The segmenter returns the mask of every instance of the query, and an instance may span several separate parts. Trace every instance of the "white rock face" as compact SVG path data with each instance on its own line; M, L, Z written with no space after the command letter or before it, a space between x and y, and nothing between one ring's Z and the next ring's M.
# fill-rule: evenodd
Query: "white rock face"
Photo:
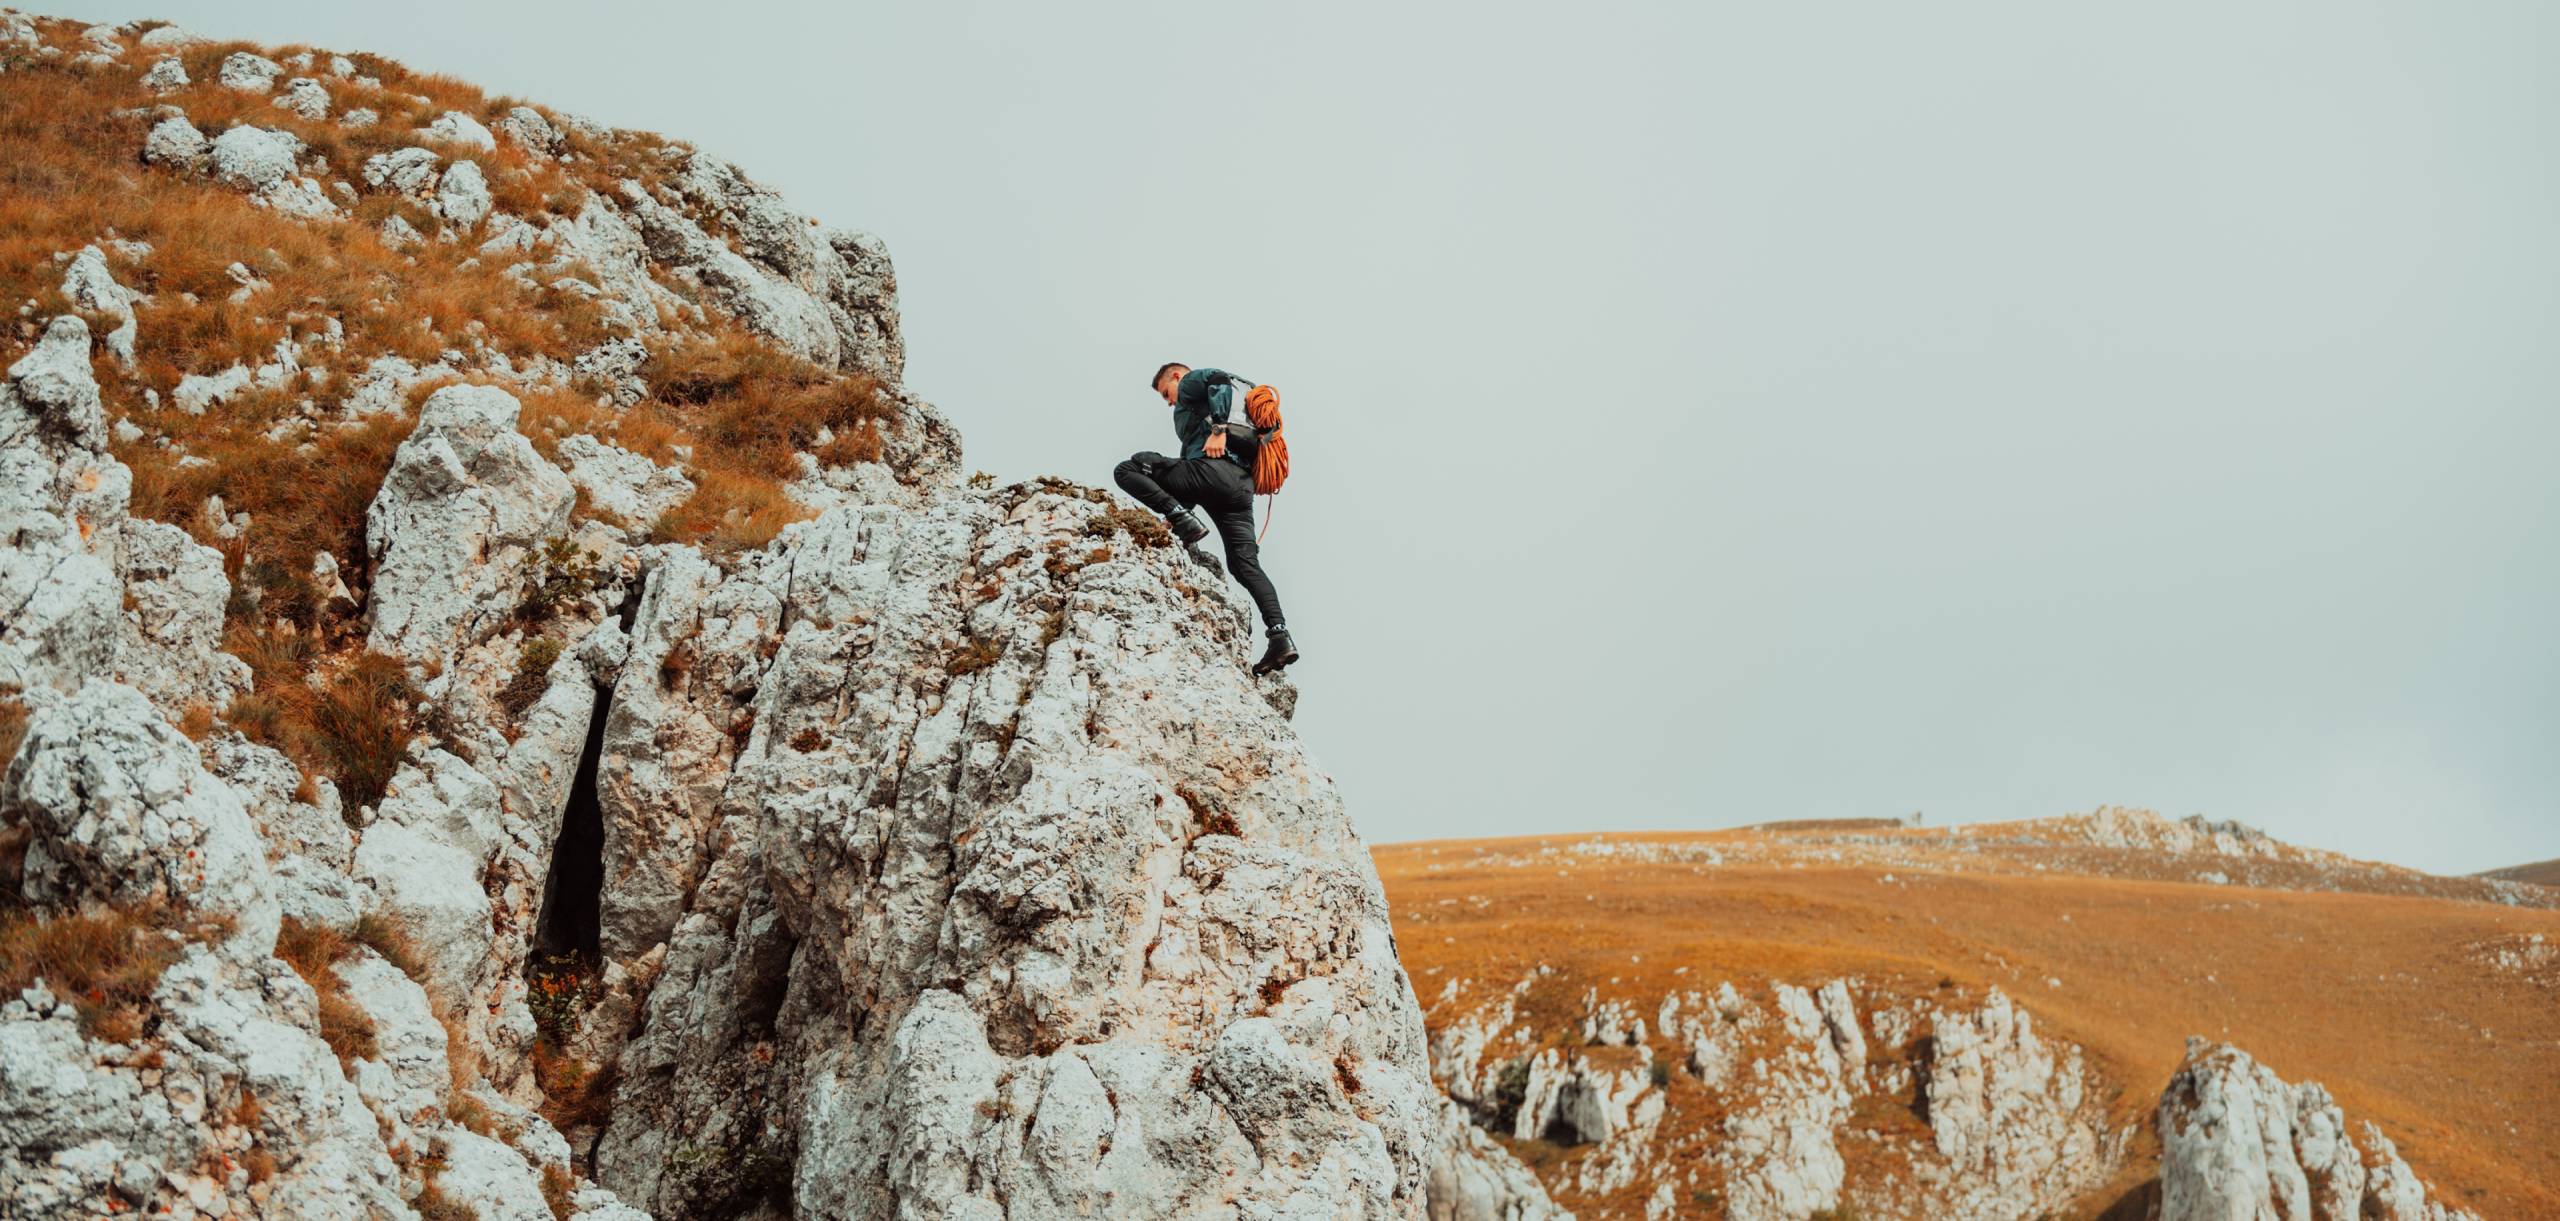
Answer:
M453 163L437 181L435 210L448 221L467 229L488 215L491 205L491 195L484 176L474 161L462 160Z
M160 120L147 135L142 155L146 163L190 171L202 169L211 156L211 142L183 116L172 116Z
M30 692L24 741L0 788L0 818L31 833L24 868L26 897L58 906L93 899L131 905L157 900L181 902L238 922L229 946L247 959L262 957L272 948L280 917L260 840L238 796L203 769L194 749L137 690L99 679L66 698L42 687Z
M421 407L417 428L398 450L385 484L367 516L367 544L376 565L370 642L374 650L440 666L481 631L512 614L525 588L524 558L545 539L565 534L574 489L515 428L520 407L513 396L493 386L456 385L439 390Z
M302 142L289 132L244 125L231 128L213 140L210 147L211 168L217 179L248 192L254 200L288 215L313 218L337 215L337 208L314 179L297 174Z
M182 60L174 56L157 60L141 79L144 87L158 94L164 94L184 88L191 83Z
M104 410L88 359L88 328L75 316L54 319L36 348L13 365L0 389L0 544L0 603L16 608L0 626L0 684L71 691L93 677L119 675L177 711L195 703L224 704L248 683L246 664L219 652L220 610L230 594L219 555L170 526L128 520L131 474L108 454Z
M495 149L496 140L490 130L472 117L457 111L446 111L418 132L425 139L486 151Z
M2456 1221L2473 1215L2435 1200L2382 1133L2367 1123L2361 1143L2350 1136L2343 1112L2317 1082L2289 1085L2236 1047L2191 1038L2186 1059L2162 1096L2157 1118L2161 1142L2161 1221Z
M1049 541L1076 546L1101 509L1080 496L1021 490L834 512L786 534L769 559L725 576L673 551L655 560L604 736L605 876L679 882L608 891L602 915L608 956L634 961L664 939L665 961L621 1061L619 1105L653 1120L609 1127L597 1155L600 1181L662 1213L713 1211L785 1164L803 1216L1001 1215L1000 1198L1045 1215L1294 1215L1412 1216L1422 1209L1429 1161L1443 1145L1412 999L1392 953L1378 888L1334 795L1241 667L1246 619L1231 598L1181 593L1184 560L1122 540L1090 567L1051 572ZM742 746L729 731L755 712ZM962 592L992 581L992 601Z
M138 330L133 308L137 296L115 280L102 250L93 244L79 252L67 266L60 290L74 308L104 315L117 324L108 335L106 345L119 362L130 368L136 356L135 347Z
M695 490L693 482L677 470L660 466L646 457L580 434L563 439L559 447L560 458L568 465L568 476L574 485L587 493L591 504L642 527L684 502Z
M265 93L271 90L277 77L283 73L283 67L274 61L247 51L239 51L227 56L219 67L217 79L221 87L246 92Z
M1834 979L1812 989L1778 982L1758 1000L1729 983L1650 998L1602 995L1599 987L1582 987L1580 1021L1551 1032L1525 1022L1536 989L1562 986L1543 967L1507 987L1478 990L1462 980L1447 981L1433 1041L1433 1072L1480 1125L1587 1149L1556 1171L1561 1189L1602 1197L1649 1186L1648 1216L1677 1216L1699 1192L1713 1194L1728 1217L1792 1221L1833 1209L1882 1216L2027 1217L2063 1211L2122 1166L2131 1132L2111 1128L2078 1048L2037 1037L2028 1015L1995 989L1973 1007L1869 993L1854 979ZM1852 1180L1844 1148L1874 1136L1852 1116L1884 1099L1926 1115L1927 1142L1888 1141L1890 1168L1871 1156L1864 1180ZM1695 1106L1701 1094L1712 1101L1711 1123L1666 1124L1671 1108ZM1674 1099L1663 1086L1684 1069L1698 1088ZM1649 1033L1675 1050L1676 1064L1657 1067ZM1703 1146L1687 1145L1684 1131L1712 1133Z
M1439 1110L1439 1132L1427 1170L1427 1215L1431 1221L1569 1221L1573 1215L1555 1206L1532 1174L1473 1123L1457 1103L1443 1098Z
M326 118L331 108L331 98L326 89L316 80L302 76L291 81L283 94L278 97L273 104L306 119L317 120Z
M824 232L727 163L697 152L671 184L694 211L719 217L730 228L737 247L712 238L689 216L626 183L622 203L647 240L649 255L701 284L723 306L752 327L821 364L871 372L893 383L903 375L903 346L897 322L894 278L883 246L875 237L844 231Z
M539 111L527 106L515 106L495 124L496 132L505 136L512 142L531 150L547 152L556 149L561 141L561 135Z
M1980 1215L2028 1215L2096 1187L2121 1153L2087 1094L2088 1077L2078 1047L2049 1045L2035 1034L2030 1016L1995 989L1980 1008L1969 1012L1940 1010L1929 1016L1935 1050L1922 1086L1937 1150L1955 1172L1953 1180L1963 1210Z

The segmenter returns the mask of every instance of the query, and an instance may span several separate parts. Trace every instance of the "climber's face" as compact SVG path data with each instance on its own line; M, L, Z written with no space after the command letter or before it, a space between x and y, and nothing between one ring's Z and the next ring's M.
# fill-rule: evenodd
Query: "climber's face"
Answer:
M1178 387L1181 379L1189 370L1177 368L1165 372L1156 382L1156 388L1164 402L1169 406L1175 405Z

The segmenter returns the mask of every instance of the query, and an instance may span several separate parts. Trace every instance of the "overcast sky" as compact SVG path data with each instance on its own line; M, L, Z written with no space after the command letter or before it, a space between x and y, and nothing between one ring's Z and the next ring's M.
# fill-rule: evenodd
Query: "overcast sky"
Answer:
M92 19L165 16L211 35L365 50L720 153L822 220L882 234L899 268L912 386L959 423L973 468L1107 481L1119 457L1169 444L1164 410L1142 384L1162 360L1221 365L1284 389L1296 466L1265 551L1302 645L1300 729L1373 840L1926 813L1931 824L2051 815L2115 803L2244 820L2299 842L2450 872L2560 855L2560 7L2545 3L1767 4L1400 5L544 3L55 3Z

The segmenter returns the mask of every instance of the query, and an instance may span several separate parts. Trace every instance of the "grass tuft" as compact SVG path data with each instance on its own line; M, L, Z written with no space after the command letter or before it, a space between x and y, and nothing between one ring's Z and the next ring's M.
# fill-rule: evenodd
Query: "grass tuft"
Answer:
M369 1015L356 1003L333 967L354 952L358 944L331 928L287 916L282 923L275 953L313 987L317 995L319 1033L343 1065L351 1070L354 1061L378 1055L377 1031Z
M152 993L165 969L176 961L188 941L211 941L228 929L228 922L187 918L166 903L154 902L131 907L107 907L85 912L45 916L23 909L0 914L0 996L14 997L41 979L55 995L75 1005L85 1034L110 1041L130 1042L145 1034Z

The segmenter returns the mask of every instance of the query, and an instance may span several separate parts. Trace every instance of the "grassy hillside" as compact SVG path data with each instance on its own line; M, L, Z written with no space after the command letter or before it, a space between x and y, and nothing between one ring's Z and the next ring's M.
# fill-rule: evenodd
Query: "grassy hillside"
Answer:
M2325 1082L2352 1119L2378 1123L2417 1170L2488 1217L2560 1215L2560 962L2560 911L2524 888L2429 876L2227 835L2220 843L2132 847L2081 819L1963 829L1745 830L1707 834L1578 836L1393 845L1376 849L1406 964L1427 1005L1454 980L1507 981L1550 969L1519 1001L1524 1022L1570 1046L1592 991L1648 1014L1666 990L1852 977L1886 993L1953 996L1999 987L2035 1016L2039 1031L2085 1047L2121 1123L2145 1126L2189 1034L2235 1042L2290 1079ZM2082 1201L2083 1216L2141 1196L2157 1146L2144 1131L2120 1180ZM1843 1142L1854 1186L1864 1157L1914 1130L1911 1115L1863 1112L1853 1123L1878 1143ZM1675 1075L1664 1143L1715 1120L1716 1106ZM1643 1216L1641 1184L1609 1197L1557 1194L1586 1217ZM1553 1187L1578 1150L1521 1147ZM1429 1014L1435 1029L1454 1015L1444 1002Z

